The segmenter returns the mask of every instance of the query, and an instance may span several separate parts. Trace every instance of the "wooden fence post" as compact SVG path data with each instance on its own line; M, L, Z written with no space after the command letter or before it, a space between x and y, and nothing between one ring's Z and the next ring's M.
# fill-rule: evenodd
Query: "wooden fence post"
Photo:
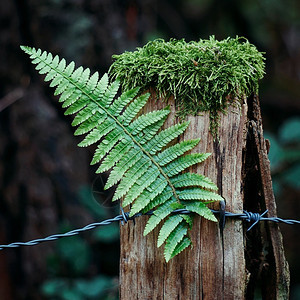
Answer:
M282 239L278 225L260 222L250 231L246 233L248 225L237 219L227 219L223 237L216 223L197 217L191 233L193 248L187 249L167 263L165 262L162 249L156 247L157 229L144 238L143 233L147 215L136 219L135 226L132 221L121 227L120 286L120 299L253 299L255 293L260 292L263 299L288 299L289 287L289 273L283 250ZM218 185L220 194L226 199L226 211L240 213L245 209L255 212L262 212L268 208L270 216L276 216L276 207L272 187L266 143L263 137L259 102L257 95L244 99L241 105L228 107L227 114L221 114L219 133L219 140L215 142L209 131L209 114L204 112L201 116L186 116L192 122L181 139L201 138L200 144L192 151L199 152L212 152L211 156L203 163L193 167L192 171L208 176ZM166 122L166 127L178 121L175 116L175 100L171 97L169 101L171 113ZM162 100L156 101L153 97L146 106L146 110L160 109L166 105ZM218 209L216 205L212 208Z

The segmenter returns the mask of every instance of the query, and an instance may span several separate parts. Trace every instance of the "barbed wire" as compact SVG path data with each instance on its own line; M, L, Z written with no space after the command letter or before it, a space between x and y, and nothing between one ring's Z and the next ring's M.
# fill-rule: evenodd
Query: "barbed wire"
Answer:
M23 246L33 246L45 242L57 240L61 238L77 235L82 232L90 230L100 226L104 226L112 224L114 222L121 222L123 226L123 224L127 222L143 215L152 215L155 211L150 211L146 213L139 213L134 215L130 217L130 212L125 212L121 207L121 214L113 218L102 221L89 224L81 228L75 229L65 233L51 235L47 237L43 238L36 239L26 242L16 242L4 245L0 245L0 250L7 248L15 248ZM296 220L288 219L284 219L277 217L263 217L269 211L267 210L261 214L244 211L241 213L234 213L226 211L224 213L225 217L241 219L246 221L252 223L247 231L251 230L258 222L263 221L270 221L272 222L290 224L288 225L300 224L300 221ZM182 209L177 209L172 212L172 214L191 214L192 212L188 210ZM221 211L213 210L211 209L212 212L217 215L221 213Z

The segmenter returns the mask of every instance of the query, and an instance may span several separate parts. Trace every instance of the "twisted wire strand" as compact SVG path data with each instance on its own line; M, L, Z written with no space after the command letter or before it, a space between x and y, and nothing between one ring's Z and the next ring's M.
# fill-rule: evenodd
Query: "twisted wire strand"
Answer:
M154 213L152 210L145 213L138 213L131 217L129 216L129 212L125 212L121 207L121 214L113 218L105 220L101 222L97 222L89 224L81 228L72 230L68 232L64 233L51 235L47 237L43 238L36 239L26 242L16 242L4 245L0 245L0 250L7 248L15 248L23 246L33 246L44 242L56 240L64 237L73 236L78 234L82 232L90 230L100 226L110 225L114 222L120 222L121 220L122 225L127 222L143 215L151 215ZM251 230L258 222L263 221L270 221L272 222L290 224L288 225L300 224L300 221L296 220L288 219L284 219L277 217L263 217L269 211L267 210L261 214L244 211L241 213L234 213L225 211L225 217L233 218L237 218L252 223L252 224L247 231ZM189 214L193 212L183 209L177 209L172 212L172 214ZM216 216L220 211L210 209Z
M16 242L6 245L0 245L0 250L2 250L5 248L14 248L22 246L31 246L39 244L43 242L51 241L56 240L60 238L77 235L81 232L90 230L100 226L110 225L111 223L116 222L123 221L124 219L123 215L119 215L115 217L114 218L105 220L101 222L92 223L85 226L81 228L72 230L68 232L64 233L51 235L47 237L38 239L32 240L28 242ZM128 213L124 213L125 217L129 215Z

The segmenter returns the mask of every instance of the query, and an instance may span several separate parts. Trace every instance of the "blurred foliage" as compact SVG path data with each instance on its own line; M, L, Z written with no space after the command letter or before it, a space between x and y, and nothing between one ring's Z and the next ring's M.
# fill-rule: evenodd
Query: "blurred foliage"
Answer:
M118 202L112 202L111 199L113 193L109 193L114 189L110 189L104 192L104 182L102 177L98 175L91 187L87 185L85 186L81 186L78 191L79 195L79 201L83 207L87 209L90 213L92 215L97 219L101 219L106 218L114 214L119 213L119 207Z
M41 6L41 14L43 19L51 23L56 27L59 28L59 34L55 37L57 45L60 45L63 49L64 55L68 58L76 56L80 56L84 54L84 50L89 45L91 36L88 33L92 30L93 21L85 11L80 9L78 2L69 0L45 0Z
M60 239L56 242L56 248L54 253L48 256L47 261L47 265L49 277L41 286L41 291L44 296L49 299L68 300L81 300L88 299L113 300L118 299L118 280L115 275L96 274L94 268L95 260L94 258L95 244L99 244L101 248L109 244L115 245L119 238L119 223L114 223L108 226L100 227L85 235L90 237L91 241L81 235ZM88 210L91 215L95 216L97 220L110 218L112 211L108 208L102 207L93 199L93 195L91 190L87 185L79 188L80 203ZM62 224L59 232L66 232L73 229L66 219ZM106 251L101 251L104 256ZM111 260L111 257L103 259Z
M80 200L81 204L89 210L91 214L95 216L97 220L105 219L109 217L109 213L114 212L116 216L119 212L119 206L116 206L116 202L112 203L111 198L103 191L97 191L97 193L94 197L95 190L91 191L89 187L81 187L79 191L80 195ZM99 227L93 230L92 238L103 243L113 243L119 240L119 223L113 223L108 226L104 228L103 227ZM103 190L104 185L102 177L99 176L97 180L100 181L101 186ZM110 206L104 206L105 204ZM98 198L96 200L95 196ZM99 202L101 205L100 207Z
M276 135L266 132L265 137L269 140L271 145L269 155L273 180L273 186L275 194L278 196L281 194L283 185L289 186L295 189L300 189L300 121L300 117L295 117L287 120L279 127L278 134Z
M279 215L284 218L299 219L299 211L300 203L298 198L300 191L300 116L289 118L279 124L276 133L266 132L264 137L270 140L270 149L269 156L271 167L273 187L277 202ZM283 226L281 228L283 234L284 244L286 250L286 254L289 262L291 274L291 299L295 300L300 299L300 287L299 283L300 269L300 265L298 253L299 245L299 240L298 238L299 230L296 226L291 227Z
M118 284L113 278L101 275L91 278L90 280L82 279L72 280L68 278L61 278L57 279L49 280L43 284L42 289L42 293L47 297L51 299L64 300L82 300L86 299L109 300L113 300L118 299L117 294L116 285L118 289Z
M109 243L113 242L117 239L119 239L119 227L118 223L114 223L110 225L108 230L104 230L100 228L95 229L93 236L96 240L99 240L104 243Z

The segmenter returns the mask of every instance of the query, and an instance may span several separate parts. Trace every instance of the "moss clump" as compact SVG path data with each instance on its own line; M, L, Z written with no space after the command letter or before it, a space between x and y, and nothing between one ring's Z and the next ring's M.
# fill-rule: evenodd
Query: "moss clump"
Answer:
M184 117L188 114L196 115L207 110L210 114L211 126L211 131L215 136L218 126L219 112L225 112L228 105L245 95L249 96L252 92L258 92L258 81L264 76L264 58L262 53L258 52L255 46L249 43L246 39L237 37L218 41L213 36L206 40L200 40L196 42L188 42L172 39L168 43L161 39L150 42L133 52L126 52L120 55L113 55L114 61L109 71L111 77L120 78L123 91L140 85L144 91L150 87L155 87L159 96L167 97L174 95L178 108L178 115Z

